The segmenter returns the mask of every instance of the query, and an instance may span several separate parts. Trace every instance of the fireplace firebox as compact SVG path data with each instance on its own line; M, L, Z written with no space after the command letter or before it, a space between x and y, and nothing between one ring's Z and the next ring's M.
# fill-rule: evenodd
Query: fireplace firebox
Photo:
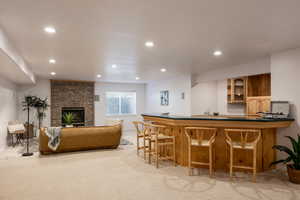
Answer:
M66 113L72 113L74 116L74 120L73 125L76 126L85 126L85 111L84 107L63 107L62 110L62 118L61 123L62 121L62 126L65 126L66 124L63 117Z

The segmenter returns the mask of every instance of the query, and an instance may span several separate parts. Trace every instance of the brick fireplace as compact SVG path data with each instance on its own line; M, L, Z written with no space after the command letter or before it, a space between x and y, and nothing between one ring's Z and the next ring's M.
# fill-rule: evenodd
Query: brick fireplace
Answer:
M64 112L74 112L78 115L76 120L81 120L76 122L81 126L94 126L94 82L80 81L51 80L51 126L62 126L63 124L62 116ZM84 118L84 120L81 119Z

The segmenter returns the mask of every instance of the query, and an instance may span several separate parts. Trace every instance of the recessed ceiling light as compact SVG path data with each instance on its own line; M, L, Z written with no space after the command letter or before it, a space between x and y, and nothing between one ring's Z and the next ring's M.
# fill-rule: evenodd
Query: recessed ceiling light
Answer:
M136 77L136 80L140 80L140 77Z
M146 43L145 41L145 46L148 47L153 47L154 46L154 42L152 41L147 41Z
M56 60L54 59L49 59L49 63L51 64L55 64L56 62Z
M51 26L47 26L49 27L45 27L44 30L47 34L48 33L52 34L56 33L56 29L53 27Z
M97 76L97 78L101 78L102 77L99 73Z
M117 66L118 65L114 64L113 63L112 68L117 68Z
M54 72L49 73L53 76L55 76L57 74Z
M160 69L161 72L165 72L168 71L164 68Z
M224 53L221 52L223 51L218 50L214 51L213 55L216 56L220 56Z

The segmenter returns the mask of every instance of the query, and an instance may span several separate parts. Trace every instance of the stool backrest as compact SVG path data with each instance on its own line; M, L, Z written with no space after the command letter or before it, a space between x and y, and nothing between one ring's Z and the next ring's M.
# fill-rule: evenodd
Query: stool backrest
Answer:
M147 120L143 120L144 123L151 124L153 123L153 121Z
M256 146L258 142L261 138L261 130L255 129L225 129L224 131L225 133L226 141L230 146L233 142L237 142L241 144L242 148L245 148L246 144L250 144L251 145Z
M201 143L205 140L209 142L209 144L212 144L215 140L216 135L217 133L217 129L215 128L197 127L186 127L185 129L185 133L188 138L189 142L193 139L198 141L199 144L203 144Z
M145 134L150 135L157 135L155 136L162 135L169 135L170 133L169 128L166 126L154 124L144 123L145 133Z
M137 135L142 135L144 131L144 122L140 121L134 121L131 123L133 123L136 129L137 133Z

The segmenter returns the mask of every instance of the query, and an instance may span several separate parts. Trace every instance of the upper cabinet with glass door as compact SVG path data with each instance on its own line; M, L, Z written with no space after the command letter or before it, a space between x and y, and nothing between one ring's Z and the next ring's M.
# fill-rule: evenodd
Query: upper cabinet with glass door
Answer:
M246 103L246 90L247 78L245 77L240 77L238 78L228 79L227 82L227 97L228 103L237 103L241 104Z

